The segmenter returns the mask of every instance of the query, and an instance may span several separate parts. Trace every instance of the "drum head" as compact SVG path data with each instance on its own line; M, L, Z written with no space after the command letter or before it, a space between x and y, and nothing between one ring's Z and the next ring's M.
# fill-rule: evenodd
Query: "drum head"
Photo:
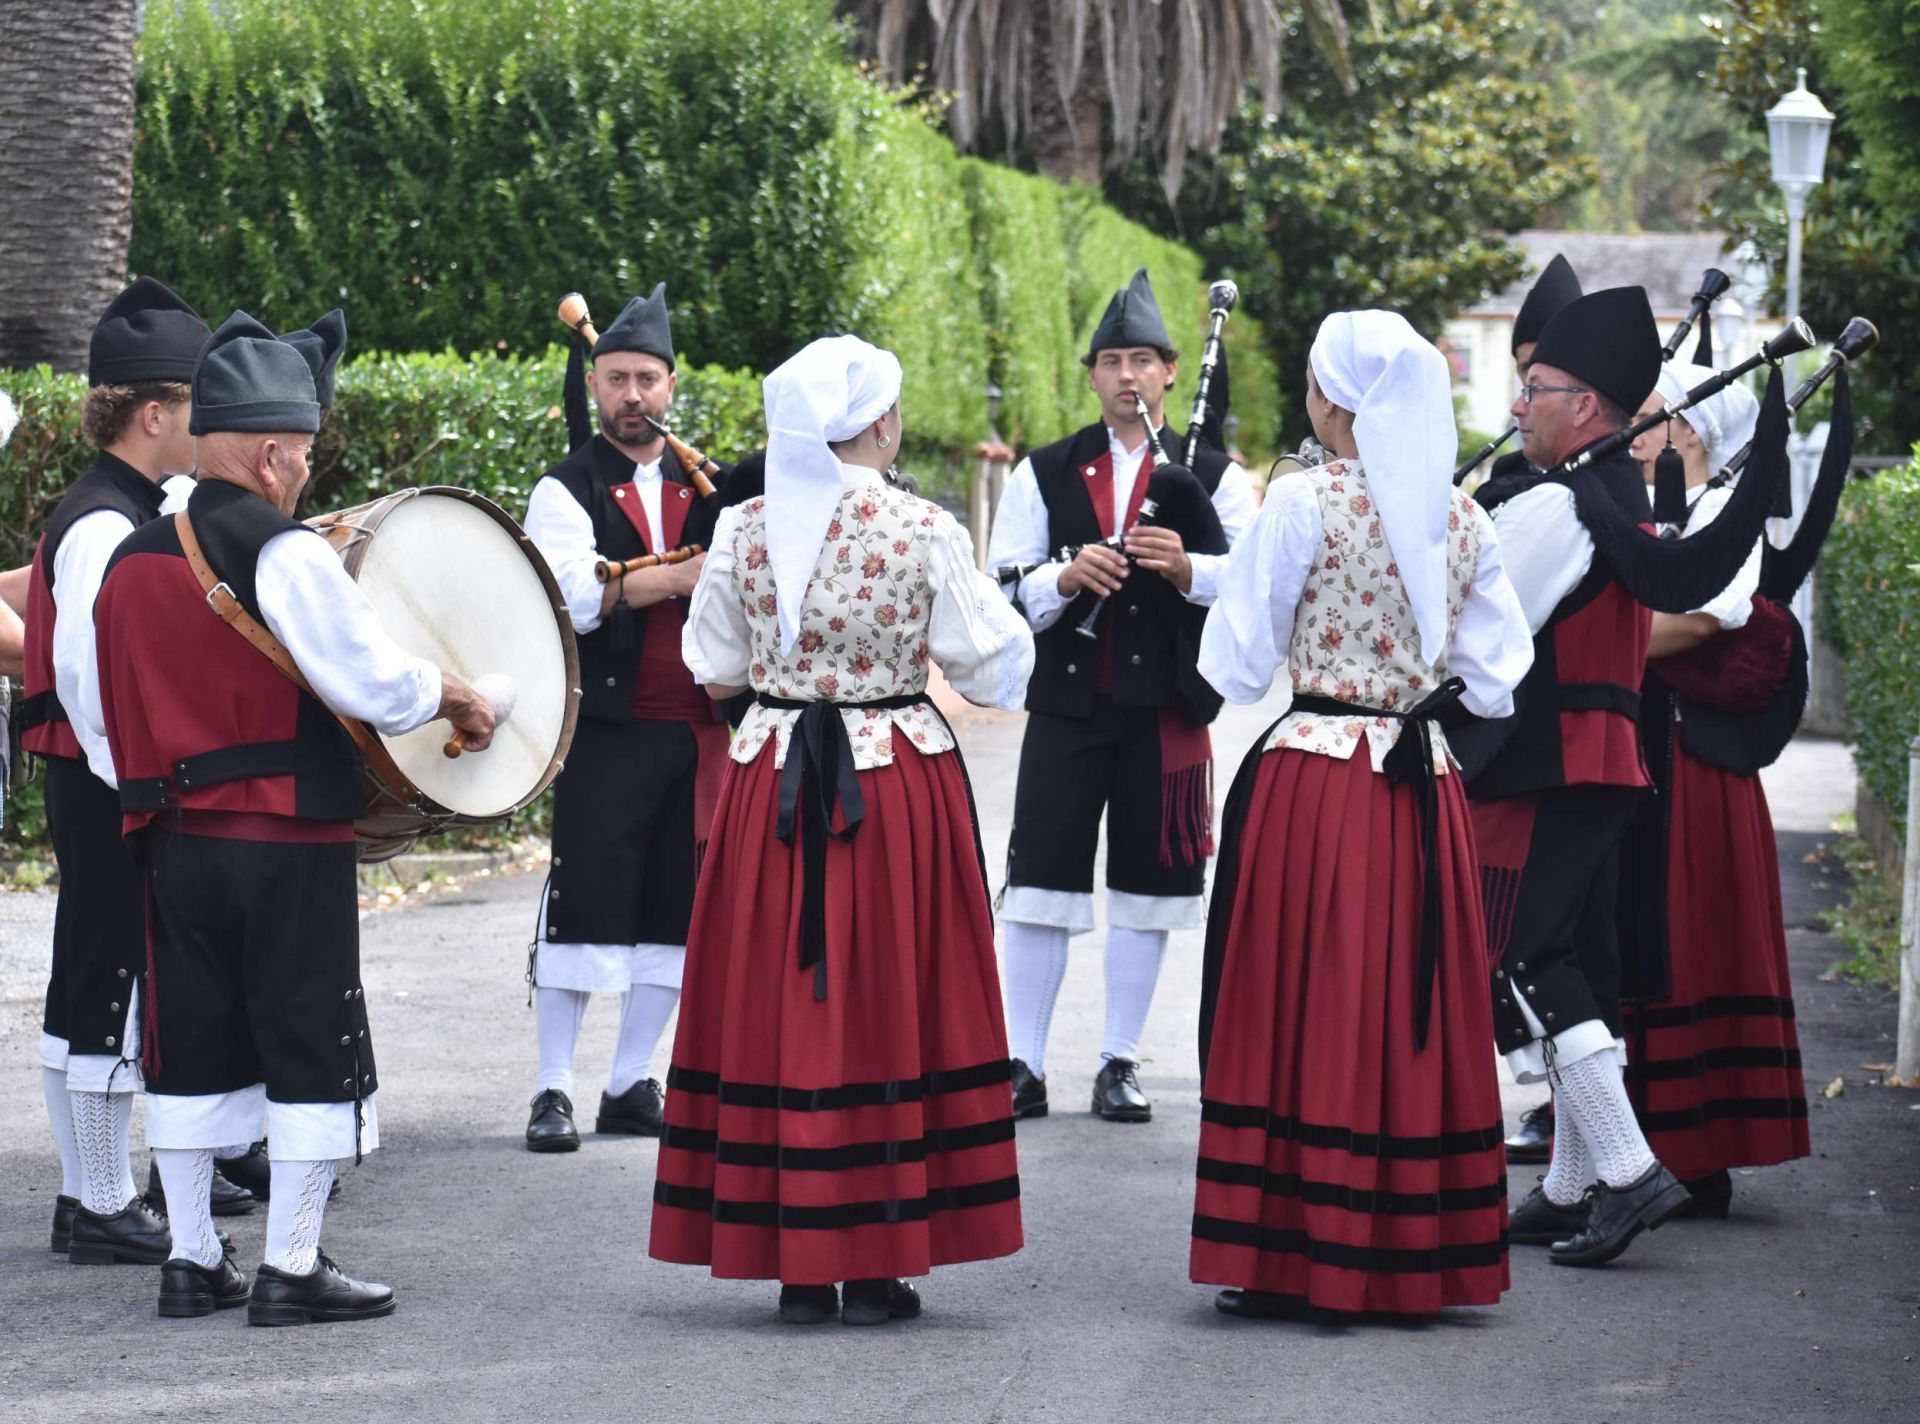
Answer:
M356 580L398 645L469 682L494 673L513 680L516 703L486 751L447 758L443 749L453 730L440 718L402 736L382 738L399 768L423 794L449 811L473 817L504 817L539 790L562 743L569 705L566 650L550 592L504 518L487 505L430 489L399 503L382 516L360 559Z

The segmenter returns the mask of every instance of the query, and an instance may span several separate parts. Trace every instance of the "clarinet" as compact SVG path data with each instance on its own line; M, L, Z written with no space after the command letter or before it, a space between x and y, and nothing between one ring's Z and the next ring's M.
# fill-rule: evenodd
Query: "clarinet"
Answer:
M1168 463L1165 451L1154 427L1144 400L1136 390L1132 395L1146 433L1147 444L1156 468ZM1078 634L1091 640L1099 637L1095 625L1105 605L1106 595L1096 595L1092 607L1073 630ZM1150 524L1158 510L1154 501L1143 498L1139 517L1132 528ZM1126 529L1101 543L1103 547L1123 547Z

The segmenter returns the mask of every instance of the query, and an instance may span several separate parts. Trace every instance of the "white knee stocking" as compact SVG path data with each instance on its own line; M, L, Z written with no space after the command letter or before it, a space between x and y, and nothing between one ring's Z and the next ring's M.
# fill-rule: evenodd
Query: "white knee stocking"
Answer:
M70 1108L82 1175L80 1200L88 1210L105 1217L119 1213L134 1197L129 1156L131 1095L69 1091Z
M1555 1097L1555 1127L1549 1167L1543 1182L1543 1191L1548 1200L1559 1206L1571 1206L1577 1203L1594 1178L1590 1155L1574 1114L1563 1098Z
M1036 1076L1044 1076L1046 1046L1055 1005L1067 969L1069 932L1064 928L1008 920L1004 925L1006 1005L1010 1055L1023 1061Z
M166 1197L168 1221L172 1237L171 1255L208 1268L219 1263L223 1253L215 1233L210 1206L210 1199L215 1153L213 1149L155 1149L153 1153Z
M294 1275L309 1275L317 1265L320 1236L328 1197L337 1172L337 1162L331 1159L318 1161L271 1161L271 1189L263 1263Z
M1618 1060L1612 1051L1602 1051L1555 1068L1555 1098L1558 1111L1570 1109L1598 1177L1612 1187L1625 1187L1642 1177L1656 1160L1632 1111Z
M74 1130L71 1104L65 1071L42 1066L41 1073L44 1099L51 1132L61 1161L62 1175L61 1195L77 1200L83 1195L83 1172Z
M621 1020L608 1089L609 1094L617 1097L648 1077L653 1056L679 998L679 989L649 984L633 984L622 996Z
M535 997L539 1059L539 1077L536 1090L557 1089L571 1097L574 1090L573 1064L575 1048L589 997L587 992L553 988L536 988Z
M1107 1012L1102 1059L1122 1058L1137 1061L1140 1041L1157 983L1168 939L1167 931L1135 929L1117 925L1109 928L1106 949L1105 968Z

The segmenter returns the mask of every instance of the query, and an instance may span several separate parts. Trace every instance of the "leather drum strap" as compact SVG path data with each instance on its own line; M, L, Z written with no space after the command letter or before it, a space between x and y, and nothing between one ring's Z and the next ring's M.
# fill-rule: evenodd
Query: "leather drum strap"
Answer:
M176 532L189 565L204 591L209 608L260 652L291 682L307 694L318 697L284 645L248 612L225 582L219 579L198 542L187 511L181 510L175 516ZM376 733L363 721L334 713L359 748L371 772L400 798L411 803L419 800L422 794L401 771Z

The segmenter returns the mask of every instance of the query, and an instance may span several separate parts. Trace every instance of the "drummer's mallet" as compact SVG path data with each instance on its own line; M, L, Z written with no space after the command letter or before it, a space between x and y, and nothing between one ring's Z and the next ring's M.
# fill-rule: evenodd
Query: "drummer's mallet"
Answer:
M472 685L475 692L489 704L494 714L496 731L510 719L517 700L517 691L513 681L507 674L482 674ZM451 760L460 756L470 741L470 735L464 730L457 730L444 746L444 755Z

